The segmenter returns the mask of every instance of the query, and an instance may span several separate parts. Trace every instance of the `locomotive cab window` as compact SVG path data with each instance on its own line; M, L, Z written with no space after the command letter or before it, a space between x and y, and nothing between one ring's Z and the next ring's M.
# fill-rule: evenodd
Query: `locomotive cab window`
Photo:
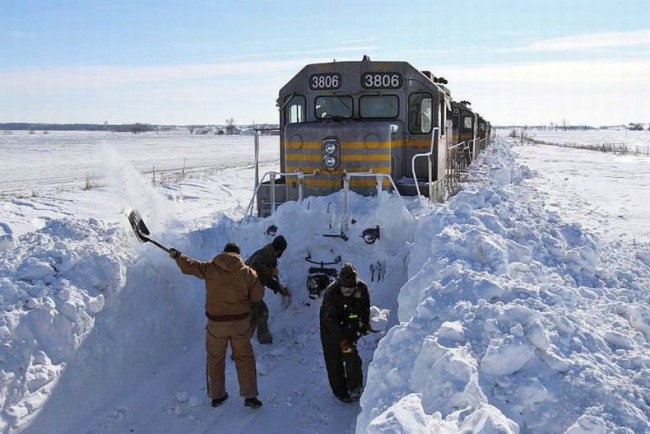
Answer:
M304 96L293 96L284 107L284 114L285 124L298 123L305 121L305 100Z
M464 116L463 119L463 130L466 131L473 131L473 120L472 116Z
M397 95L385 95L383 96L362 96L360 99L360 116L363 118L396 118L399 113L399 103Z
M351 118L353 113L353 101L351 96L318 96L315 101L315 115L317 119L347 118Z
M432 121L433 117L432 108L432 95L428 93L414 93L409 96L409 132L417 134L427 134L432 132Z

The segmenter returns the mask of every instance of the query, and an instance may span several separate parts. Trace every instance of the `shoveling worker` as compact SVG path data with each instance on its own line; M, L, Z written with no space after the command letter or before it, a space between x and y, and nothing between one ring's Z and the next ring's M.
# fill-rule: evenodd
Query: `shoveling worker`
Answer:
M258 399L257 374L254 354L250 339L250 305L263 299L263 289L254 270L245 265L240 255L240 247L234 243L227 243L223 252L207 262L201 262L182 254L174 248L169 249L169 253L183 273L205 280L206 295L205 300L205 314L207 318L206 338L208 393L211 398L213 408L221 405L228 397L225 387L225 361L228 344L231 346L239 383L240 395L245 398L244 403L245 407L258 408L263 405Z
M353 264L347 263L342 266L337 279L325 291L320 311L320 329L321 341L329 383L335 396L344 403L358 401L363 391L362 361L358 353L356 345L359 336L368 334L371 330L369 322L370 312L370 300L367 284L359 279Z
M284 297L290 297L290 292L282 285L278 279L279 272L277 259L280 258L287 247L287 241L281 234L273 239L273 241L255 252L246 260L246 264L255 270L262 285L272 290L275 294L279 294ZM269 311L267 306L263 299L252 304L251 309L251 337L257 330L257 339L260 344L271 344L273 340L268 327Z

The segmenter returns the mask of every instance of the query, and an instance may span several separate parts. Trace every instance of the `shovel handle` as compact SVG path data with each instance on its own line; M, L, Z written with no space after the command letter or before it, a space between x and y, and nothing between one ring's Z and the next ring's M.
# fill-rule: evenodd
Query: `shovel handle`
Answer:
M156 246L168 253L169 253L169 248L166 247L159 243L154 240L151 239L147 237L147 240Z

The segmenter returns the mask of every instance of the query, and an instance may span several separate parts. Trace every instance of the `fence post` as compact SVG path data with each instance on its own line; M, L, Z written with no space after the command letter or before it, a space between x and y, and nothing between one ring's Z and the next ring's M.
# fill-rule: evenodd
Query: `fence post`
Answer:
M254 135L254 149L255 165L255 169L254 180L255 184L254 186L255 188L254 190L255 192L259 184L259 132L256 128L255 130Z

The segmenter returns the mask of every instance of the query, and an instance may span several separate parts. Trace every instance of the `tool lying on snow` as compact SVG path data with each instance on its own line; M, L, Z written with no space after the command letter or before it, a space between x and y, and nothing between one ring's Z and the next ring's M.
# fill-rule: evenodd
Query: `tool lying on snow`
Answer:
M290 306L292 302L292 291L287 287L283 287L287 294L283 294L281 298L281 310L287 310Z
M139 212L134 210L128 214L128 219L135 234L139 241L143 243L150 242L158 247L163 250L169 253L169 248L168 248L157 242L149 237L150 233L141 216Z

